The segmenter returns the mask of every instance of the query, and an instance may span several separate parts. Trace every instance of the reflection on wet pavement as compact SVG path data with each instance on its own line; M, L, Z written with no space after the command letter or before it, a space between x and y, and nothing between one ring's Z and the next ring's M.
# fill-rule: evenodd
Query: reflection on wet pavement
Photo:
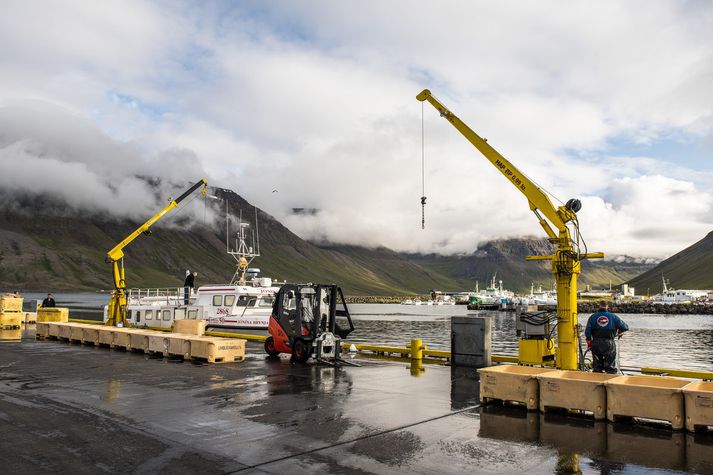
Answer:
M227 365L194 364L105 349L47 341L39 342L26 335L22 342L0 343L0 429L6 449L0 453L0 462L13 473L36 472L51 466L53 471L117 472L272 473L555 473L580 469L584 473L637 473L642 467L707 472L713 470L713 440L705 434L688 434L651 426L600 423L550 414L544 416L508 407L489 406L478 408L479 383L474 370L430 365L417 366L380 359L359 359L360 367L335 368L313 364L292 365L287 358L267 359L258 345L250 346L246 362Z

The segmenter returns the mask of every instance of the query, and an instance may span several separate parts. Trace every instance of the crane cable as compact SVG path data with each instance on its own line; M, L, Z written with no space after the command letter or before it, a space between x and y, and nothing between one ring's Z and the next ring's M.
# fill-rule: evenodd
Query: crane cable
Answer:
M424 104L422 101L421 104L422 108L421 113L421 135L422 169L422 195L420 199L421 203L422 211L422 229L425 229L425 207L426 203L425 188L425 154L424 113Z

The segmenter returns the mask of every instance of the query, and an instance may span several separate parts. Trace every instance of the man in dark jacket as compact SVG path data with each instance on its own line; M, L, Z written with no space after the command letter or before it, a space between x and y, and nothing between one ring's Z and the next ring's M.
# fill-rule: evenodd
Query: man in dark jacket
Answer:
M184 305L189 305L189 297L193 290L195 286L195 277L197 276L197 272L192 272L187 275L184 282Z
M614 338L629 330L628 325L615 314L608 312L608 303L602 302L599 309L589 317L586 328L585 333L588 348L591 348L593 360L593 372L603 372L614 374L618 371L615 367L616 353L616 346Z
M42 301L41 307L46 308L51 308L56 307L56 303L54 299L53 298L51 293L48 293L46 298Z

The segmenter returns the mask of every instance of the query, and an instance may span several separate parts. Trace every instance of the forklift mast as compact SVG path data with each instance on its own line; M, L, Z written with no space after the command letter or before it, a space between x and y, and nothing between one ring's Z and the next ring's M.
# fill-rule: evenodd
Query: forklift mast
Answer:
M353 331L354 327L341 288L336 285L286 284L279 290L273 306L273 315L286 335L291 340L298 336L305 340L311 340L321 333L330 332L344 339Z

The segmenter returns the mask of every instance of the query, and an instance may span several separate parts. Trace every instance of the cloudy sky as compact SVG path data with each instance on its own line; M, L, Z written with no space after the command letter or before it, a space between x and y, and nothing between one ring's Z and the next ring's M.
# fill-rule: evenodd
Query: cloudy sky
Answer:
M62 196L72 206L141 217L156 206L140 176L162 177L167 183L189 183L206 174L212 184L230 188L275 216L302 237L346 243L384 245L399 250L448 253L468 252L487 239L543 234L523 197L428 104L423 110L425 134L426 230L420 230L422 104L414 98L425 87L523 171L560 200L581 198L580 226L591 250L642 257L666 257L704 237L713 227L713 3L700 1L418 2L395 1L191 2L3 1L0 29L0 188L14 192L44 192ZM315 215L293 215L291 208L316 208Z

